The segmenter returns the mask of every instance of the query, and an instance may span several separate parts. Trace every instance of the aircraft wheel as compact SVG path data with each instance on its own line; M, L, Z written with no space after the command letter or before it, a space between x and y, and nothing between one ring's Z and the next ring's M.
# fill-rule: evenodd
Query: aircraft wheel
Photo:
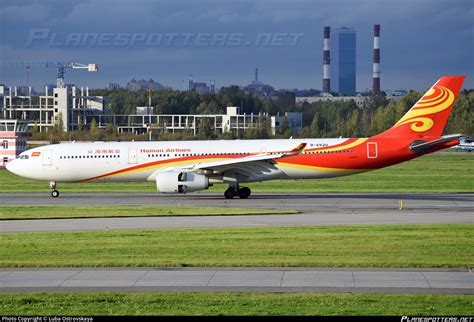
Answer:
M59 191L57 190L53 190L51 191L51 195L53 198L57 198L59 195Z
M250 188L246 187L244 187L239 190L239 197L242 199L246 199L250 196L251 192Z
M229 187L224 193L225 198L228 199L233 199L236 193L235 189L233 187Z

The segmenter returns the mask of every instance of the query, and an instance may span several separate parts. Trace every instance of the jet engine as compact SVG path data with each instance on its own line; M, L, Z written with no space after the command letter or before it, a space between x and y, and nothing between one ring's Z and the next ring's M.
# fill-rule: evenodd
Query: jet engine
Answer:
M158 192L165 193L184 193L207 189L209 188L209 179L207 176L187 171L170 171L166 172L161 172L156 175L156 183Z

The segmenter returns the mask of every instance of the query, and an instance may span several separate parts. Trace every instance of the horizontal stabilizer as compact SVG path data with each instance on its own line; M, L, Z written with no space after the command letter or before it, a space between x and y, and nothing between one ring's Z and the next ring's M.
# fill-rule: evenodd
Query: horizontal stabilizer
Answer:
M446 143L450 142L454 140L458 140L466 136L463 134L452 134L454 135L449 135L443 136L439 139L427 142L419 140L415 141L410 144L410 149L412 152L419 153L423 153L429 150L440 146Z

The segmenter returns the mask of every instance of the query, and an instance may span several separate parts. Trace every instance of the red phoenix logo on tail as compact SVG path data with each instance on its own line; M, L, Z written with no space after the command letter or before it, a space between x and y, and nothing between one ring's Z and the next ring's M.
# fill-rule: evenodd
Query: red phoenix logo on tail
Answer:
M439 113L449 108L455 102L455 94L449 89L442 86L434 86L414 105L410 111L401 118L395 125L395 127L405 124L411 123L411 130L418 132L425 132L429 130L433 127L434 123L433 119L426 116Z

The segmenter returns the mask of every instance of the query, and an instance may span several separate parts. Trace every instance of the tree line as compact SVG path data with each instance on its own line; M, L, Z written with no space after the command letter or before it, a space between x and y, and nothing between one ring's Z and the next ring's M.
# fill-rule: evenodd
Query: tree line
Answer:
M216 94L207 93L201 94L194 91L180 91L168 89L151 92L151 101L155 114L225 114L227 106L241 106L241 113L268 113L272 115L287 112L301 112L303 116L303 130L295 134L285 121L276 135L272 135L269 119L265 118L257 127L240 132L218 134L212 129L213 124L205 124L206 120L201 122L196 137L192 131L172 133L154 131L151 136L152 140L217 139L236 139L306 137L361 137L375 135L393 126L424 93L411 91L398 101L389 101L383 93L375 96L368 96L366 105L362 108L358 107L354 101L342 102L325 101L296 105L294 94L290 92L280 93L277 98L261 97L246 93L236 86L223 88ZM66 140L149 140L150 136L145 134L118 133L116 128L110 125L103 129L99 129L93 120L89 127L66 133L62 132L62 124L56 124L54 128L48 132L39 132L33 126L32 139L56 141ZM148 106L148 92L144 90L138 91L97 89L92 94L106 96L107 114L135 114L136 106ZM458 97L444 133L461 133L474 137L474 90L462 90Z

